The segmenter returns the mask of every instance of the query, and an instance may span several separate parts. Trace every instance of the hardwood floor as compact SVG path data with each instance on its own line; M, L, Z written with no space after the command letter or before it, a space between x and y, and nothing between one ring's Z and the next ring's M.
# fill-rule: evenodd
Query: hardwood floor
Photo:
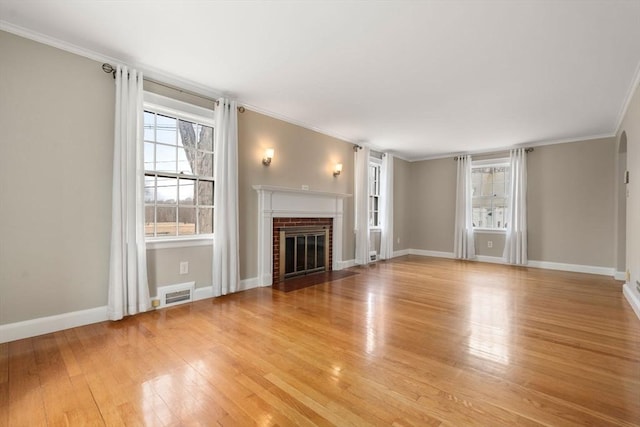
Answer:
M621 284L607 277L412 256L357 269L358 275L288 293L262 288L140 315L118 322L106 322L0 345L0 426L72 425L445 425L597 425L637 425L640 421L640 322L622 297Z

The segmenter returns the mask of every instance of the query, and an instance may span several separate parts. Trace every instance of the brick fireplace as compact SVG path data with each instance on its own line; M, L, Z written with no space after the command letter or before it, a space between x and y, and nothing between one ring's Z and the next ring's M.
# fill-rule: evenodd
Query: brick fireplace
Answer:
M330 252L330 259L327 266L329 270L340 270L349 265L342 258L342 253L344 226L344 199L352 195L347 194L262 185L253 185L258 194L258 274L259 286L270 286L279 279L280 250L273 250L276 240L279 248L280 240L278 229L287 225L296 226L325 225L330 227L328 248ZM279 265L274 269L276 261Z

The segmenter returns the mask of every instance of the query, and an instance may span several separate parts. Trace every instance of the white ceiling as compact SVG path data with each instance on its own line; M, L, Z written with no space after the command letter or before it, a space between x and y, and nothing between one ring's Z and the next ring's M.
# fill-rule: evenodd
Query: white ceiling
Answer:
M189 88L210 88L210 93L225 93L254 109L354 142L363 142L411 160L452 153L481 151L517 145L581 139L614 134L637 76L640 63L640 1L391 1L387 2L359 1L216 2L208 1L62 1L0 0L1 28L23 33L32 31L139 68L166 81L182 80Z

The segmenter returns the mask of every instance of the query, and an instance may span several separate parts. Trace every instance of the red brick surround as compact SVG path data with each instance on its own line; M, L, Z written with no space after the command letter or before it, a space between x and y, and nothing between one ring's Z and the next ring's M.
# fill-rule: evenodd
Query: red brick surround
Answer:
M273 284L279 283L280 253L280 229L284 227L301 226L329 226L329 240L328 244L329 254L329 263L327 267L328 272L332 270L332 265L333 227L333 218L273 218L273 261L272 279Z

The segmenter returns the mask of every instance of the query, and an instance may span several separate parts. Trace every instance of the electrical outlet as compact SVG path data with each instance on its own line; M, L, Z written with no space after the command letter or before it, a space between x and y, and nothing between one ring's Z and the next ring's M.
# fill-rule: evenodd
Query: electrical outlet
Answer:
M487 241L487 246L488 248L492 248L493 246L493 242L491 241Z
M398 236L397 240L397 244L400 244L400 239Z
M302 185L302 190L309 190L309 186L307 185Z
M180 262L180 275L183 275L188 274L188 261L182 261L184 262Z

